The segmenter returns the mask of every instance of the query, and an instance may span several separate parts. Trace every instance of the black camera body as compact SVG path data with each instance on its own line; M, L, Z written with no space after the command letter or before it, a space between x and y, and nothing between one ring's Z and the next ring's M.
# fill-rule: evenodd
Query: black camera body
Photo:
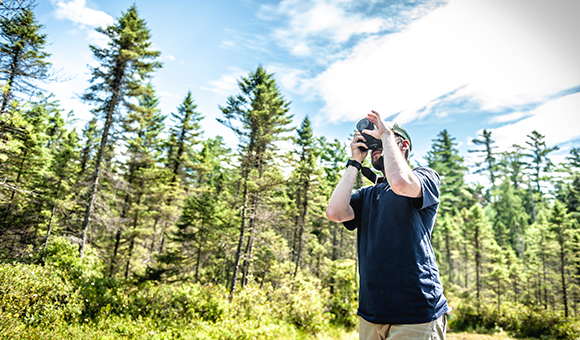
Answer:
M365 150L362 146L358 148L363 151L369 150L373 150L377 149L382 148L382 141L368 134L361 132L364 130L373 130L376 128L371 121L366 118L357 121L356 128L362 135L367 141L363 143L369 148Z

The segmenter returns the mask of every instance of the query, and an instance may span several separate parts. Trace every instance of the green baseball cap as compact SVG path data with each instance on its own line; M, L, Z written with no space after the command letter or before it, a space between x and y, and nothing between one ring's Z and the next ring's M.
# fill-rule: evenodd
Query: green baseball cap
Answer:
M396 134L400 136L405 140L409 142L409 146L410 152L412 149L412 144L410 136L406 130L407 129L405 129L397 123L394 123L392 129Z

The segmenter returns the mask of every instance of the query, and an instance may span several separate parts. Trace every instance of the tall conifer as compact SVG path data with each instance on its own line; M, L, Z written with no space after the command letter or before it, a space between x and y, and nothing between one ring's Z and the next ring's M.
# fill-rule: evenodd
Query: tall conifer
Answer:
M146 25L145 20L139 18L136 6L132 5L113 25L103 28L98 28L97 32L106 35L110 40L106 49L90 45L95 58L100 62L100 66L92 69L91 85L83 97L87 101L97 105L95 112L102 115L104 122L100 144L95 164L95 171L90 184L90 191L82 227L82 234L80 248L81 258L87 238L88 229L98 188L100 166L103 159L108 137L114 128L123 104L128 103L131 99L149 92L143 81L151 77L154 70L161 67L161 63L155 60L161 53L151 49L150 32Z
M235 96L228 97L226 106L219 106L225 117L217 120L230 128L239 137L240 167L241 221L239 238L230 290L232 298L235 292L241 260L245 260L245 270L250 266L253 243L257 226L258 203L260 199L259 185L261 180L271 164L276 142L281 139L281 134L290 130L288 125L291 121L291 117L288 113L290 103L286 101L280 92L272 74L268 74L261 64L256 70L238 81L241 93ZM242 246L246 240L246 228L249 224L250 232L244 251Z
M28 94L37 89L34 81L44 81L50 77L49 70L51 64L47 59L51 55L43 50L46 44L46 35L41 33L43 26L37 22L31 9L26 8L18 10L14 16L0 18L0 52L0 79L3 83L0 106L0 115L4 114L12 100L17 92Z

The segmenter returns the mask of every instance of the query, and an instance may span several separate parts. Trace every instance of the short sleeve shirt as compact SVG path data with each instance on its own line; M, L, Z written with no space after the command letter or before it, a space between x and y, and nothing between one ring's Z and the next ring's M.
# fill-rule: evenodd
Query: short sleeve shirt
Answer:
M412 170L420 180L422 191L422 198L411 198L395 194L387 182L363 188L352 194L350 204L355 212L355 219L343 223L348 230L357 230L357 240L359 263L360 282L358 314L369 322L377 324L412 324L429 322L438 318L447 311L447 301L444 295L439 272L431 242L431 236L439 203L439 176L433 169L423 167Z

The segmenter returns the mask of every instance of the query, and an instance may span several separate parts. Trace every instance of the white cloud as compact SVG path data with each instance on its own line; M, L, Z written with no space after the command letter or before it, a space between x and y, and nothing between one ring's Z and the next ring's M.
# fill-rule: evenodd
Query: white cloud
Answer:
M83 27L87 26L91 28L101 27L105 27L112 24L114 22L114 18L104 12L96 10L86 7L86 0L56 1L52 0L53 5L56 7L55 16L60 19L67 19Z
M525 112L514 112L508 114L496 116L492 117L489 121L491 123L505 123L513 121L518 120L529 115L529 113Z
M220 79L207 82L211 85L209 87L201 86L200 89L212 92L222 96L228 96L233 95L237 93L239 89L237 82L240 77L247 75L247 73L239 69L233 69L231 73L222 75L221 74Z
M562 144L580 137L580 97L580 93L576 93L549 102L537 108L531 112L531 116L512 124L506 125L496 129L491 129L493 138L501 151L505 150L513 144L517 144L524 146L528 136L534 130L545 136L546 145L549 147Z
M69 20L78 26L80 31L84 33L90 44L100 47L105 47L109 40L106 36L93 30L98 27L105 27L114 23L114 18L105 12L89 8L86 5L86 0L73 0L69 1L57 0L51 0L51 2L55 8L54 14L56 18L61 19ZM76 35L78 33L73 31L70 34Z
M355 120L361 112L376 109L385 117L399 113L396 120L403 123L415 120L430 113L430 108L441 101L440 97L450 94L445 100L468 98L478 101L484 110L493 110L508 106L546 100L554 93L580 84L580 69L577 62L580 58L580 47L577 43L580 22L574 14L580 12L580 2L573 0L543 1L515 0L451 0L448 4L417 20L400 32L380 37L369 37L359 44L347 58L336 62L317 78L320 95L326 103L323 111L331 121Z
M337 49L349 41L353 36L375 34L385 29L394 27L395 23L391 15L381 15L377 13L372 17L356 11L356 6L368 7L377 2L370 0L365 2L358 0L283 0L277 7L269 6L263 6L259 16L265 20L272 20L272 16L279 18L286 23L273 32L273 38L277 43L285 48L292 54L299 56L311 56L321 50L332 49ZM320 40L325 40L326 44L320 44ZM391 8L386 5L381 8Z

